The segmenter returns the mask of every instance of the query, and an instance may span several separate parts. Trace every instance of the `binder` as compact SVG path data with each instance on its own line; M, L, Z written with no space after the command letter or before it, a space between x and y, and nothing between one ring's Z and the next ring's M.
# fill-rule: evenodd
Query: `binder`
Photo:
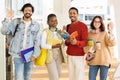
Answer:
M25 49L21 51L21 55L22 61L23 63L30 62L30 59L33 54L34 50L34 47L30 47L30 48Z

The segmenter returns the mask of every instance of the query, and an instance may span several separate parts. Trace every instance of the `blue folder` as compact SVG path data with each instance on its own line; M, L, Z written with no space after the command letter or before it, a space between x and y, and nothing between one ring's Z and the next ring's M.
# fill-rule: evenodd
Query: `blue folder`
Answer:
M28 48L24 50L21 51L21 55L22 61L23 63L30 62L30 59L33 54L34 50L34 47L29 47L31 48Z

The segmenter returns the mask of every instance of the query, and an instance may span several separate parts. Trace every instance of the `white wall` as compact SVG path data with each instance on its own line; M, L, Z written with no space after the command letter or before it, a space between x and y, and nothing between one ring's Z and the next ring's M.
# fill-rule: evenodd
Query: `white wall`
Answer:
M119 10L120 4L120 0L113 0L113 4L115 15L115 21L116 25L115 28L116 26L117 36L117 40L118 50L117 48L118 52L118 58L120 63L120 41L119 43L120 39L120 8Z
M58 27L61 28L62 28L62 26L67 24L70 23L69 16L68 15L68 11L70 7L71 1L72 0L56 0L52 1L54 2L53 6L54 4L54 9L53 9L55 14L57 15L58 23Z
M5 48L4 42L5 44L5 40L4 36L0 33L0 80L6 80L6 71L5 67L6 69L5 62L5 49L4 46ZM2 21L5 15L5 0L1 0L0 3L0 10L1 8L0 15L0 29L2 25L1 26L1 21Z
M43 0L43 12L42 10L43 14L42 19L43 19L42 24L43 22L43 28L44 28L48 27L47 22L47 18L48 14L53 13L53 0Z

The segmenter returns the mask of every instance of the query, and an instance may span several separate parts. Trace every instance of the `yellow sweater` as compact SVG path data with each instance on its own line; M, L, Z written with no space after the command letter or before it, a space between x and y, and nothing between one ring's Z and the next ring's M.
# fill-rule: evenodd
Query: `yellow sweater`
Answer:
M112 39L111 36L113 34L109 34L108 36L108 33L104 31L105 32L101 32L97 40L98 41L102 42L101 43L101 49L100 50L96 50L95 57L93 60L89 61L88 60L89 65L100 65L109 66L111 63L111 59L112 55L109 47L111 47L115 45L115 39ZM90 32L89 31L88 38L92 39L91 38L94 40L96 40L97 36L97 34ZM88 53L90 49L90 46L86 46L84 49L85 53Z

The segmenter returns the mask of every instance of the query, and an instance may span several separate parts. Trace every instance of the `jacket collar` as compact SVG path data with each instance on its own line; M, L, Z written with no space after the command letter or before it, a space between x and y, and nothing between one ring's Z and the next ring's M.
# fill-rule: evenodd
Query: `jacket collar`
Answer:
M31 24L34 25L36 23L31 17ZM24 19L22 18L20 18L20 23L24 23Z

